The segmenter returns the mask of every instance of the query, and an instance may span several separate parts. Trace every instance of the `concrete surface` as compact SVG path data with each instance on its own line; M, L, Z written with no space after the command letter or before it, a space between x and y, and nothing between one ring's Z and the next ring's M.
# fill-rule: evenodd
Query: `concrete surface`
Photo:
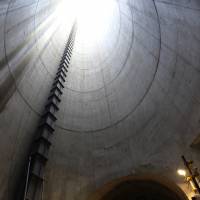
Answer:
M59 112L55 135L47 168L43 196L45 200L65 199L72 200L80 200L85 199L100 186L113 179L132 174L153 173L166 176L179 185L183 180L176 175L176 169L182 165L180 157L182 154L200 164L199 151L189 146L199 134L200 128L200 89L200 0L117 0L113 8L111 16L104 28L104 37L99 36L93 42L79 29L77 35L70 69ZM53 18L58 1L54 0L5 0L0 2L0 110L0 199L7 200L14 199L14 192L21 168L36 127L38 118L43 108L55 72L64 48L64 44L71 28L71 23L66 21L66 26L61 25Z

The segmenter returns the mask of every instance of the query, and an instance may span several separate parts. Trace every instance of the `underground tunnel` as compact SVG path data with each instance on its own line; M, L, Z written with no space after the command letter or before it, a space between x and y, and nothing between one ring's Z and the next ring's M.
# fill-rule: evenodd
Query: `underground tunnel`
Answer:
M0 200L94 200L145 199L184 200L189 199L196 194L190 185L186 183L185 178L177 175L177 169L185 167L181 159L182 154L189 160L193 160L195 167L199 168L200 125L200 0L59 0L1 0L0 5L0 139ZM173 187L153 179L132 180L127 181L125 177L134 176L141 177L145 175L159 178L173 183ZM103 187L107 188L102 198L96 198L95 193ZM125 180L116 185L111 188L109 183L119 179Z

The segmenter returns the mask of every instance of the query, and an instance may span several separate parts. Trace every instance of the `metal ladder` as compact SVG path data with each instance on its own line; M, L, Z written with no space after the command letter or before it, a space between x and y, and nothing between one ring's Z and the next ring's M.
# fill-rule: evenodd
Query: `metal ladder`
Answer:
M76 32L76 22L74 24L71 31L59 66L57 71L56 76L52 85L44 111L40 119L40 122L36 132L36 137L32 145L31 154L30 152L26 176L26 180L24 192L23 200L40 200L41 198L42 191L44 179L44 174L45 166L48 160L48 154L51 146L51 142L55 129L54 130L55 122L57 119L55 115L59 110L59 104L61 101L61 97L63 93L62 91L64 87L64 83L67 76L68 68L70 63Z

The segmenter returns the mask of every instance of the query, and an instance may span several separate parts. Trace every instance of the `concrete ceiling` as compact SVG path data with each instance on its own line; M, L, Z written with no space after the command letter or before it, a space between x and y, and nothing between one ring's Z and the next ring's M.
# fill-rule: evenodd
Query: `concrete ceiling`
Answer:
M132 174L148 173L166 176L180 185L182 180L176 176L176 168L182 165L180 156L184 154L199 164L199 151L190 147L195 138L199 136L200 126L200 89L200 0L118 0L113 3L111 17L105 21L105 25L98 29L102 32L91 39L94 27L87 27L88 35L85 30L78 29L73 55L58 116L55 135L46 172L46 181L44 185L44 199L52 200L57 199L79 200L84 199L92 192L101 185L112 179ZM38 119L42 111L71 27L71 20L63 20L65 24L60 25L54 14L58 1L54 0L2 0L0 4L0 124L0 199L12 199L17 181L36 128Z

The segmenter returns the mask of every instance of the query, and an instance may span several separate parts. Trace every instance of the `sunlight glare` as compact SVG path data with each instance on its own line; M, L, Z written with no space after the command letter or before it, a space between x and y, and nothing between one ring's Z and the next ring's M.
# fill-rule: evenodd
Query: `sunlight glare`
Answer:
M91 42L96 38L101 37L105 34L106 27L108 24L109 19L112 17L113 12L115 5L115 0L62 0L62 1L58 9L59 20L63 21L64 20L69 20L76 19L77 21L78 26L78 30L81 34L81 37L85 37L90 38Z

